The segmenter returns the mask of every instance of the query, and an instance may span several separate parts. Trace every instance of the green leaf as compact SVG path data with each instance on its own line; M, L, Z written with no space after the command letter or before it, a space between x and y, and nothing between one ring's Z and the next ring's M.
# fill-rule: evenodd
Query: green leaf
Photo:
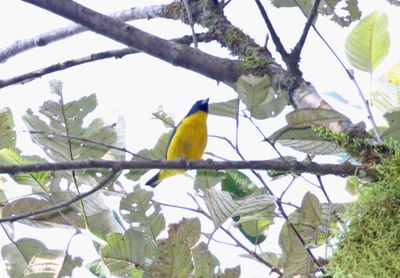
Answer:
M12 113L10 109L8 108L4 108L0 110L0 150L4 148L14 148L16 143L16 133L13 129L14 127L14 123Z
M324 0L326 1L321 1L321 3L318 10L319 14L330 16L330 20L331 20L343 27L349 26L352 22L357 20L361 17L361 12L359 9L357 0L348 0L344 1L336 0ZM308 18L311 11L314 1L308 0L271 0L272 4L277 8L284 7L299 7Z
M372 72L382 61L387 56L390 43L389 34L387 30L388 19L385 13L379 11L375 11L362 19L353 29L347 38L345 46L346 54L351 64L358 69L368 72Z
M123 198L121 199L119 209L122 216L125 221L129 223L136 223L140 225L136 228L144 233L150 236L155 240L158 236L165 228L165 219L161 211L161 207L157 204L151 205L150 202L153 196L153 192L148 191L141 189L139 185L136 185L133 192L128 194Z
M258 188L245 174L237 170L225 170L225 176L222 181L221 186L222 190L230 193L237 198L241 198L249 196L256 192Z
M24 277L28 277L30 278L37 277L44 278L48 277L50 278L57 277L60 275L63 265L64 260L66 255L65 251L59 250L50 250L46 249L36 253L29 263L28 267L24 273Z
M163 277L187 278L189 275L193 271L193 267L191 249L193 247L200 237L200 221L196 218L191 219L184 219L177 224L171 224L168 232L169 238L158 241L158 245L160 252L160 258L152 264L150 271L153 278Z
M391 69L387 72L386 76L390 84L396 86L400 85L400 63L398 63L396 64L390 68Z
M261 194L238 200L233 200L228 192L218 191L212 188L204 191L204 197L205 203L210 213L215 226L217 228L221 225L228 219L232 217L256 211L258 211L267 207L273 207L275 200L274 196L265 194Z
M13 245L13 243L2 246L2 256L4 260L10 262L7 268L7 270L11 277L23 277L23 272L28 268L28 264L35 255L47 249L45 245L40 241L36 239L30 238L20 238Z
M392 140L400 141L400 110L397 110L392 112L384 114L384 116L389 125L389 128L382 134L382 138L386 141L388 142Z
M171 116L164 111L162 107L163 106L160 106L157 112L152 113L152 114L155 118L160 120L163 122L164 126L169 128L173 128L175 127L175 123Z
M236 119L237 119L238 115L238 107L239 103L237 98L231 100L223 102L209 104L209 114Z
M239 264L238 266L231 268L225 268L224 272L223 273L219 273L214 277L219 278L239 278L241 273L241 269Z
M297 275L302 275L305 277L314 277L313 274L317 272L317 269L310 257L305 248L301 243L292 229L286 222L283 226L279 236L279 244L281 248L283 253L278 264L283 268L284 276L282 277L294 277Z
M269 225L273 223L270 221L263 219L265 220L253 220L244 222L239 224L239 229L244 236L253 244L256 245L262 243L266 238L266 234L268 230Z
M29 185L36 188L41 191L47 191L47 182L50 176L49 172L34 172L30 173L26 173L11 175L12 179L19 184ZM25 156L21 155L19 150L6 149L2 149L0 152L0 164L13 164L18 165L32 163L43 163L48 161L38 156Z
M194 189L199 190L197 189L202 189L202 190L214 187L216 185L222 180L225 175L225 173L220 171L208 170L197 170L194 185Z
M116 269L111 265L117 264L122 268L120 273L128 273L137 266L144 268L149 267L149 263L158 257L158 253L157 248L152 239L136 229L130 229L123 233L112 233L107 236L107 242L108 244L101 249L101 254L106 266L110 269Z
M346 191L353 195L356 195L360 193L360 188L361 190L362 186L364 183L362 180L355 176L348 176L346 182L346 188L345 186Z
M348 0L344 1L336 0L325 0L323 4L319 8L319 12L323 15L331 15L331 20L338 24L342 27L347 27L353 22L359 20L361 16L361 12L359 8L358 1L356 0Z
M83 126L84 119L96 108L97 104L96 96L94 94L83 97L77 101L73 101L68 103L63 102L60 82L53 82L51 86L53 92L60 97L58 101L48 100L41 106L39 111L41 116L36 115L30 110L24 115L23 119L31 133L32 140L40 146L46 153L51 158L57 161L68 161L80 159L100 159L109 151L109 147L104 145L112 145L116 143L117 136L113 126L106 126L102 120L97 118L90 122L87 127ZM82 141L75 138L81 138L87 141Z
M333 122L339 122L337 121L347 120L347 118L342 114L334 110L319 108L303 108L301 109L297 109L291 112L286 115L286 119L289 126L293 128L301 128L308 127L320 124L327 124Z
M208 249L207 245L203 242L200 242L197 246L192 249L193 258L194 264L194 272L195 276L201 278L214 277L216 267L220 265L218 258L211 254L211 253Z
M238 80L236 86L236 90L240 98L246 106L246 108L250 111L251 115L257 119L263 119L276 116L281 112L288 103L288 99L287 95L283 92L278 91L274 91L271 86L271 81L269 76L267 75L260 77L251 74L246 76L241 76Z
M111 276L111 272L106 265L103 260L99 259L96 260L91 262L88 266L88 268L92 274L93 273L96 276L100 278L104 278L109 277Z
M400 86L394 84L392 83L397 81L395 81L395 76L392 77L393 82L389 81L384 75L379 78L374 80L371 95L371 104L373 107L378 109L384 113L399 109L400 107Z
M115 214L105 203L102 195L100 192L96 192L86 197L83 200L86 215L88 220L89 228L93 231L109 233L109 232L122 231L123 229ZM46 218L42 218L40 219L55 223L58 223L75 225L79 227L85 227L81 213L81 207L78 201L62 210L62 215L54 214ZM67 201L77 196L76 193L72 192L58 191L54 185L50 196L51 204ZM68 223L64 221L68 219Z
M284 146L289 147L295 150L310 154L321 155L337 154L343 151L339 146L332 142L326 141L319 137L317 133L310 128L303 128L299 129L293 128L287 126L273 133L269 138L272 142L276 142Z
M338 215L343 213L346 207L342 204L328 203L321 204L316 196L309 192L307 192L303 199L301 207L289 215L288 221L296 227L296 229L300 234L303 239L310 247L315 246L320 246L328 241L329 238L333 237L335 229L337 232L337 225Z
M170 130L170 131L161 135L156 144L152 149L144 149L138 152L136 157L135 157L131 160L148 160L146 159L158 160L165 159L169 139L173 131L174 130ZM148 170L144 170L138 169L140 170L133 169L128 172L125 176L125 177L134 181L137 181L141 176L145 174Z

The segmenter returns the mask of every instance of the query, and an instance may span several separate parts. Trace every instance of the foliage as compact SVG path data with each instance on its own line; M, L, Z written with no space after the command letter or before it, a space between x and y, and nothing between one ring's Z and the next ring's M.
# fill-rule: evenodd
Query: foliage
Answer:
M400 266L398 261L399 251L398 245L400 240L400 227L399 223L400 219L400 192L398 184L398 174L400 170L400 154L397 150L392 158L374 168L379 173L377 181L367 183L363 185L357 201L346 213L342 218L345 222L341 231L336 249L328 266L328 271L334 277L343 277L350 273L355 273L354 277L390 277L397 276L400 271Z
M108 184L99 187L113 169L75 169L68 171L7 172L1 181L4 185L0 189L1 217L10 217L51 207L75 198L89 190L98 189L79 201L68 203L64 207L26 217L18 221L34 231L48 229L70 233L70 242L80 233L95 247L96 257L88 261L82 256L72 256L69 252L69 245L55 249L49 248L32 233L30 237L18 238L16 221L8 222L2 226L10 242L1 248L2 259L7 263L7 273L12 277L72 277L74 269L81 267L98 277L173 277L232 278L241 277L241 264L222 270L220 259L209 250L210 244L222 244L216 234L224 232L245 257L255 260L282 277L315 277L325 272L334 277L396 277L400 270L398 259L400 200L398 184L400 170L399 81L400 64L396 63L383 75L375 79L371 75L388 54L390 43L387 15L377 10L358 21L347 38L345 48L348 60L355 68L369 73L375 83L370 102L384 114L386 126L380 128L383 141L378 143L365 132L365 122L354 126L345 115L333 109L312 90L300 92L298 81L307 88L309 82L296 80L270 55L267 44L262 47L223 16L223 9L230 1L197 1L189 3L196 9L189 17L188 11L182 14L183 3L176 1L162 11L172 17L186 22L192 20L210 30L205 34L215 38L236 57L235 65L241 74L233 82L223 81L233 89L234 96L225 101L210 103L209 114L235 124L235 140L217 135L211 136L225 143L243 160L248 160L241 150L239 131L246 120L262 137L262 144L274 151L275 161L284 162L286 169L277 171L235 170L197 170L193 180L193 202L196 208L157 201L157 192L144 187L141 182L148 170L131 169L122 175L116 173ZM128 152L136 162L163 159L175 121L161 107L152 115L169 129L161 135L153 147L131 152L125 150L124 120L120 117L115 123L107 123L101 118L92 117L98 104L95 93L67 102L64 94L62 81L50 82L51 97L37 109L33 106L21 117L34 144L41 151L35 155L26 155L24 146L19 146L11 109L5 108L0 111L0 164L15 168L54 162L68 163L97 160L124 161ZM375 171L372 178L363 180L354 175L347 179L347 190L359 198L350 205L331 201L320 176L315 174L318 184L309 181L312 176L293 173L291 167L301 155L306 155L305 168L310 160L317 166L318 159L344 161ZM348 26L362 16L356 0L326 0L319 6L318 16L327 16L341 26ZM272 1L273 6L300 9L306 16L310 16L314 1ZM261 250L269 248L271 227L280 229L275 252ZM165 206L179 211L179 223L167 223ZM301 196L291 196L294 181L311 189ZM333 257L317 258L313 253L329 247L333 247ZM11 199L8 194L16 189L25 189L30 192ZM286 122L273 127L270 120L285 116ZM248 129L243 129L246 138L255 141ZM185 59L174 53L173 64ZM217 153L207 153L211 157L226 158ZM294 58L287 52L284 61ZM354 74L346 69L347 74L354 80ZM208 77L215 68L207 68ZM197 213L195 217L187 216L189 212ZM200 49L182 48L193 52ZM119 207L109 205L110 200ZM299 60L289 62L299 65Z

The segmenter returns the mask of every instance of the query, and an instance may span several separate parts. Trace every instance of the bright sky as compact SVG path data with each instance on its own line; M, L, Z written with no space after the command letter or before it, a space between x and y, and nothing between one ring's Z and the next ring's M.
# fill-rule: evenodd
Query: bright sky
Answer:
M202 76L171 65L143 54L135 54L116 60L105 60L76 67L46 76L23 85L11 86L0 91L0 108L8 107L12 109L18 132L18 145L24 149L28 148L29 152L37 152L27 135L21 131L25 129L20 118L28 108L36 109L45 101L52 97L49 92L48 82L54 78L64 81L64 97L68 100L75 100L82 96L93 93L97 94L99 104L96 115L114 121L120 116L124 117L126 124L127 148L132 151L152 147L165 127L158 121L150 120L152 114L161 104L165 111L171 113L178 122L196 100L210 97L210 102L216 102L232 99L235 95L232 89ZM0 78L7 78L55 63L109 49L122 48L120 44L92 33L84 33L42 48L34 49L19 55L0 65ZM312 30L302 55L302 67L305 79L313 83L322 92L336 92L355 105L360 105L355 89L338 63ZM68 21L20 1L1 1L0 7L0 48L6 46L18 39L28 38L43 32L67 25ZM262 44L265 40L266 28L253 1L232 1L226 10L229 19ZM294 45L300 34L305 20L301 13L294 9L274 9L268 5L267 10L276 29L288 49ZM195 206L187 195L191 191L191 182L187 177L181 176L172 178L155 189L155 199L162 202L179 204L185 206ZM211 251L219 257L223 267L230 267L242 263L242 277L265 277L265 267L248 259L238 260L236 256L243 251L232 247L211 243ZM241 127L240 138L242 151L247 159L265 159L275 156L269 147L261 145L253 147L262 140L256 130L245 122ZM155 19L138 21L131 24L154 34L167 38L179 37L184 34L190 34L190 28L179 23L166 20ZM345 37L350 29L342 28L321 17L317 23L318 28L347 65L343 49ZM133 0L129 1L86 1L79 2L101 12L107 13L135 6L165 3L170 1ZM389 31L393 36L399 25L398 10L382 1L372 1L365 0L360 3L364 15L378 8L387 12L389 16ZM208 121L210 134L223 135L233 139L235 128L234 121L211 116ZM338 180L332 177L327 184L329 194L336 201L350 200L350 196L343 191L343 184L338 191ZM207 150L225 157L237 159L227 147L214 139L210 139ZM287 198L295 203L301 201L303 192L309 188L304 181L296 183L295 189L288 192ZM282 120L275 121L270 120L258 123L267 136L283 124ZM183 217L191 216L186 211L165 209L165 213L171 223L178 221ZM337 108L357 122L363 119L364 115L354 108L344 108L340 103ZM391 51L390 56L378 70L377 77L385 69L399 60L397 51ZM211 44L200 48L215 54L226 55L227 51L219 49L218 44ZM270 232L271 237L267 246L276 246L279 227L273 227ZM369 84L369 76L356 72L364 89L368 92ZM400 49L399 37L392 37L392 49ZM207 232L213 231L211 223L203 221ZM274 185L277 192L282 184L287 184L288 179ZM226 241L222 233L216 233L215 238ZM0 235L0 242L8 242L4 235ZM55 242L49 242L49 247L56 248ZM275 50L270 41L269 50ZM129 182L128 187L134 186L134 182ZM152 175L145 175L146 179ZM180 184L179 190L175 187Z

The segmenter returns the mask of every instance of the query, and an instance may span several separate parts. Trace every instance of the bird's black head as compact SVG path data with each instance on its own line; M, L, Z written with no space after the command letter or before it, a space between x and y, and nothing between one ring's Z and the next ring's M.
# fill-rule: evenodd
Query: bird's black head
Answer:
M193 114L198 111L203 111L207 113L208 113L208 106L209 98L202 100L198 100L192 107L188 113L187 116Z

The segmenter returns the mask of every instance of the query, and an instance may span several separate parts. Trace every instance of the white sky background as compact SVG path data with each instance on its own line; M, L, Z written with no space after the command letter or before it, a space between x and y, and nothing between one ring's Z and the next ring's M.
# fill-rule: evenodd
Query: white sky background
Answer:
M33 145L26 133L20 132L25 129L20 118L29 107L35 110L45 101L55 97L49 94L48 82L54 78L64 82L64 96L67 101L75 100L85 95L96 93L99 104L95 114L114 122L120 115L126 120L126 142L128 150L135 151L152 147L165 128L161 122L151 119L151 113L156 111L160 105L179 122L196 100L210 97L210 103L231 99L236 96L231 88L184 69L176 67L144 54L133 54L117 60L109 59L83 65L42 77L24 85L11 86L0 90L0 108L11 107L18 132L17 146L29 153L36 153L39 149ZM23 53L0 65L0 78L7 78L55 63L101 51L125 47L120 44L95 34L87 32L68 39ZM355 88L335 59L317 36L311 30L302 54L301 66L305 79L313 83L321 93L335 91L354 105L360 105ZM70 24L67 20L20 1L7 1L0 2L0 49L19 39L28 38L43 32ZM254 2L235 0L225 9L228 18L262 45L265 41L266 27ZM302 32L305 19L297 9L275 9L266 4L268 14L287 49L293 47ZM193 190L191 180L181 175L165 181L154 191L156 201L194 207L193 201L186 195ZM383 65L378 68L377 76L399 60L398 51L400 44L394 36L396 27L400 26L398 17L399 9L389 5L384 1L373 1L363 0L360 4L364 16L378 8L388 12L391 38L391 50ZM211 250L220 260L224 268L242 264L242 277L265 277L265 266L247 259L238 260L237 254L243 253L241 249L210 243ZM240 135L240 148L247 159L268 159L276 156L269 146L260 142L262 138L252 126L242 120ZM166 38L180 37L184 34L190 34L190 27L170 20L153 19L132 22L133 25L151 33ZM341 58L347 64L343 50L345 38L350 29L342 28L323 17L318 18L317 27ZM87 1L78 1L99 12L108 13L134 6L167 3L171 1ZM223 135L233 139L235 128L233 120L209 116L209 134ZM346 201L350 198L337 178L324 178L326 188L333 201ZM227 158L238 159L226 145L210 137L207 150ZM296 204L300 202L305 191L311 187L300 179L285 197ZM346 114L355 122L366 119L364 113L341 104L336 108ZM283 121L267 120L258 123L267 136L282 125ZM183 217L192 216L187 211L166 209L164 211L170 222L177 222ZM214 43L210 45L200 45L201 49L223 56L228 53ZM366 94L369 88L369 75L355 72ZM276 246L279 229L272 228L268 246ZM272 189L278 192L289 182L287 178L283 183L272 184ZM207 232L213 231L211 222L205 222ZM216 234L216 238L227 241L222 232ZM130 189L135 184L129 180L125 185ZM268 47L272 51L276 51L270 39ZM0 235L0 242L8 243L4 235ZM56 248L55 242L50 242L49 247ZM145 176L143 181L151 176L153 172ZM321 196L321 192L315 190L316 195ZM0 265L0 277L6 277L2 274ZM242 242L247 241L239 235ZM280 55L273 55L278 60Z

